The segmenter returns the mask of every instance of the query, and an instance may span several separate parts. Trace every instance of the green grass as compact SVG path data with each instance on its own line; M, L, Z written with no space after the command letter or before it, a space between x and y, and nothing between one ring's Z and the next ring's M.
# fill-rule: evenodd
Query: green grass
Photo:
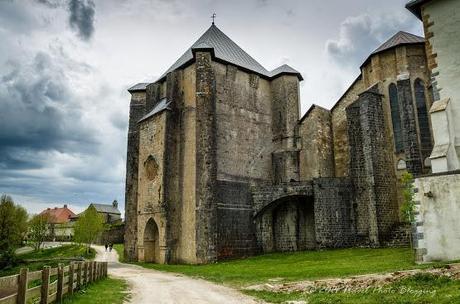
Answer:
M345 304L397 304L416 303L420 304L429 303L460 303L460 281L451 279L446 277L439 277L427 274L422 274L401 280L384 287L365 290L358 292L336 292L318 291L311 294L306 294L298 292L288 293L278 293L255 291L247 291L246 293L264 300L270 303L282 303L286 301L304 301L310 304L336 303Z
M124 257L124 244L114 244L113 247L116 251L119 257L119 261L121 262L125 262Z
M129 296L127 292L128 287L125 281L111 278L109 278L102 280L98 281L85 287L81 290L75 293L71 296L65 297L63 303L66 304L90 304L94 303L103 304L121 304Z
M283 281L293 281L315 279L331 277L343 277L361 274L385 272L417 268L427 268L433 265L416 265L413 261L411 250L407 248L387 248L379 249L354 248L344 249L287 253L276 253L257 256L241 260L235 260L205 265L164 265L148 263L135 263L141 266L157 270L180 273L190 276L203 278L211 281L239 287L256 283L266 282L270 279L277 278ZM118 245L116 251L122 252L122 246Z
M0 276L6 276L16 274L20 272L20 268L29 268L29 271L33 271L40 270L45 266L57 267L58 263L68 264L69 261L62 260L44 261L40 261L28 263L24 260L31 260L40 259L44 260L49 259L70 258L77 257L82 257L86 259L94 259L96 253L94 249L91 248L89 253L86 253L86 247L78 245L66 245L54 248L46 249L36 252L31 252L24 254L18 255L19 264L13 267L5 269L0 270Z

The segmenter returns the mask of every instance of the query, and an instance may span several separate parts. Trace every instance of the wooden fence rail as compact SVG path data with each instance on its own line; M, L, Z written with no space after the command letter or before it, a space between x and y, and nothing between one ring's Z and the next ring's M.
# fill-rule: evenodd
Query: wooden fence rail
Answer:
M85 262L73 262L66 266L59 264L57 268L51 268L47 265L40 271L29 272L27 268L22 268L19 274L5 277L0 277L0 304L15 304L38 303L42 304L55 303L61 303L64 295L68 294L71 295L74 291L78 290L83 286L107 277L107 262L101 262L87 261Z

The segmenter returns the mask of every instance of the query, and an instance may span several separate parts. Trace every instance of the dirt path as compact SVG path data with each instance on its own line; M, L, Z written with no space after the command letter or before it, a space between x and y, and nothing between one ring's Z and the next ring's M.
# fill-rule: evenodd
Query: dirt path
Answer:
M109 261L109 274L115 277L125 279L131 287L131 297L129 303L144 304L150 303L161 304L212 304L251 304L260 303L251 298L244 295L233 289L218 285L199 279L194 279L178 274L174 274L161 272L144 268L134 265L119 263L116 251L108 252L101 246L93 246L97 251L96 261Z
M423 269L405 270L388 273L370 274L359 275L342 278L332 278L291 282L276 284L260 284L251 286L244 288L247 290L251 290L277 292L295 292L312 293L319 290L342 291L359 291L369 288L386 286L396 281L419 274L431 274L437 276L444 276L458 280L460 279L460 263L445 265L444 267Z

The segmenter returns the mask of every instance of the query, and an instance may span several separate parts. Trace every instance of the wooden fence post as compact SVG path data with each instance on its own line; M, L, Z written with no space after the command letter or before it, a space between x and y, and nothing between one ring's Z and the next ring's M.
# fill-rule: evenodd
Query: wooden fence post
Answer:
M91 283L92 281L93 268L93 264L90 260L88 263L89 270L88 272L89 276L88 274L89 279L88 282Z
M83 281L84 285L86 285L88 281L88 265L86 261L84 263L83 261L84 276Z
M50 275L50 266L44 266L42 272L42 281L41 290L40 303L43 304L48 304L49 291Z
M108 262L104 262L104 275L106 279L108 275Z
M97 279L97 262L94 262L93 260L93 281L96 281Z
M91 282L94 282L94 262L92 261L90 262L91 268L91 274L90 278Z
M63 285L64 273L63 264L59 263L58 266L58 273L57 288L56 301L57 303L61 303L62 302L63 294Z
M82 268L82 264L83 263L79 262L77 264L77 289L80 289L81 287L81 280Z
M74 287L73 289L74 281L74 264L72 261L69 266L68 281L68 291L69 295L72 295L73 293Z
M20 274L18 280L17 304L25 304L26 302L26 298L28 278L28 268L21 268L20 270Z
M98 262L96 262L96 279L97 281L100 277L99 276L100 269L100 266Z

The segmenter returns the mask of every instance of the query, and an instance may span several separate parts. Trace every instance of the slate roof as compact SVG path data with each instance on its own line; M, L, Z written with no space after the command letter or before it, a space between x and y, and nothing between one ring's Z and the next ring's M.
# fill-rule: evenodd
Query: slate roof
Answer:
M270 77L272 78L278 75L283 74L290 74L297 75L301 81L303 78L299 72L290 66L286 64L283 64L283 65L273 70L269 73Z
M424 44L425 42L425 38L412 34L402 31L400 31L394 35L385 42L370 54L369 56L364 62L361 66L361 67L368 63L368 62L373 55L377 54L390 49L401 45L414 44Z
M141 91L145 90L146 88L146 86L150 83L139 83L129 88L128 91L132 93L132 92Z
M164 98L160 100L151 111L139 120L139 122L143 121L165 110L170 110L169 106L170 102L168 102L166 98Z
M91 202L90 207L91 205L95 207L96 211L104 213L121 214L121 212L115 207L111 204L100 204L92 203Z
M68 209L66 205L65 204L63 208L56 208L58 207L53 208L49 208L41 212L40 215L47 215L50 217L49 220L50 223L57 224L65 223L69 222L70 218L75 216L75 213Z
M405 7L421 20L422 18L421 14L421 10L420 10L422 5L433 0L412 0L408 2Z
M302 80L300 73L291 67L284 65L271 72L267 70L226 35L215 25L213 24L165 73L156 81L160 81L164 79L168 73L185 66L193 62L193 51L200 49L212 49L215 58L218 60L235 65L239 67L256 73L267 78L270 78L285 73L298 75L299 79Z

